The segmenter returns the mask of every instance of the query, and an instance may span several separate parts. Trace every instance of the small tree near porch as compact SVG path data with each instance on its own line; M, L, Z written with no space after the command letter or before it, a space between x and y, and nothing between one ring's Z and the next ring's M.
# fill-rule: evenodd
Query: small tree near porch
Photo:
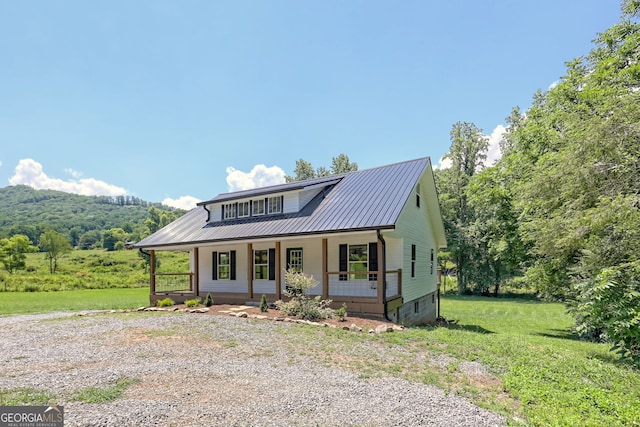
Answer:
M276 302L276 307L288 316L296 317L307 320L320 320L334 317L334 310L330 308L331 300L323 300L318 296L312 298L308 295L308 291L319 284L313 277L297 271L290 269L285 272L285 281L286 285L285 296L291 299L287 302L279 301Z

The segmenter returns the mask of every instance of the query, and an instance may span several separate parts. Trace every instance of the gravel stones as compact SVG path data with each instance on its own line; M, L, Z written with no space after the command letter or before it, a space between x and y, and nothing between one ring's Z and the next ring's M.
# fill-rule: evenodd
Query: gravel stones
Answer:
M476 406L456 395L448 395L436 387L387 376L363 378L355 372L331 366L282 343L296 325L284 322L272 322L226 316L202 316L184 313L134 313L122 314L103 313L75 317L66 313L0 317L0 389L8 390L20 387L29 387L54 393L65 408L65 426L386 426L489 426L506 425L503 417ZM121 398L106 403L90 404L73 400L73 392L88 386L103 387L114 384L121 378L136 379ZM317 340L317 334L296 334L301 350L305 345L304 340ZM364 342L365 351L399 351Z

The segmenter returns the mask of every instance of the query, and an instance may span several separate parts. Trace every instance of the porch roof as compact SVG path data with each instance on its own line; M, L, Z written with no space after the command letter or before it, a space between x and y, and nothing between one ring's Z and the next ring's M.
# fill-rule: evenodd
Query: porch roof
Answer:
M291 190L324 182L328 184L327 191L321 192L299 212L241 219L207 222L208 214L205 208L206 202L200 204L194 209L136 244L137 248L152 248L186 246L203 243L276 237L319 234L394 228L402 209L413 191L416 183L430 163L430 159L427 157L400 163L323 178L240 192L218 195L213 201L227 200L246 196L253 193L264 194L275 191Z

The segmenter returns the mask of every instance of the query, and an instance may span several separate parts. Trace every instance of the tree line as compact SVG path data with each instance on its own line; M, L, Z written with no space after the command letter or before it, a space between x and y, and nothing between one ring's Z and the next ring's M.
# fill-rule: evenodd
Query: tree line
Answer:
M38 242L42 234L49 230L54 230L68 237L72 246L82 249L89 249L97 247L102 244L104 231L118 228L122 230L129 236L129 240L139 240L147 231L144 221L155 212L172 212L180 215L183 211L156 203L145 202L138 198L126 196L111 197L107 196L85 196L50 190L37 190L27 186L20 185L0 188L0 238L7 238L19 234L27 236L32 242Z
M500 286L507 284L532 288L542 297L563 301L576 321L576 331L585 337L611 342L621 354L640 359L640 198L640 26L637 21L640 1L624 1L621 21L598 35L589 54L567 63L567 73L554 88L534 95L531 107L524 113L516 107L507 119L508 129L501 144L502 158L494 165L485 165L487 140L473 123L459 122L452 126L450 151L446 156L453 166L435 172L441 207L449 243L447 254L457 266L458 292L498 293Z

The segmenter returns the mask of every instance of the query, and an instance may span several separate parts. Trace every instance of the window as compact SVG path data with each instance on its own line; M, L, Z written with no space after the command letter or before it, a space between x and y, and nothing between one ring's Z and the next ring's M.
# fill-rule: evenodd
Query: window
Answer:
M275 252L276 252L274 248L271 248L267 250L254 250L254 280L275 280L275 270L276 272L275 263Z
M265 212L265 200L263 199L256 199L252 201L252 215L263 215Z
M236 204L234 203L230 203L228 204L224 204L223 207L223 217L225 220L228 219L232 219L236 217Z
M230 256L229 252L218 252L218 279L222 280L230 278Z
M212 280L236 280L236 251L230 251L212 252L212 263L213 267L212 276Z
M269 197L267 200L268 208L268 212L269 214L280 213L282 212L282 198L281 196L278 196L274 197Z
M368 271L367 250L367 245L349 245L348 270L356 272L362 271L364 272ZM364 274L351 274L349 279L365 279L368 277Z
M432 276L434 272L434 250L432 247L431 252L431 257L430 272Z
M419 182L416 186L416 205L419 209L420 205L420 196L421 198L420 191L420 184Z
M416 245L412 244L411 247L411 277L413 278L415 277L416 269Z
M302 248L288 248L287 251L287 268L296 272L303 272L303 252Z
M414 302L414 313L419 313L420 309L419 311L419 301L415 301L417 302Z
M259 280L268 278L268 250L254 250L254 279Z
M378 277L377 273L365 274L366 273L358 274L358 272L378 271L377 250L377 243L370 243L368 244L356 244L352 245L342 244L339 247L339 271L348 271L354 273L348 274L341 274L338 279L342 281L357 279L362 279L372 281L377 281Z
M239 218L242 217L248 217L250 214L249 205L249 201L244 201L246 202L239 202L237 205L237 215Z

